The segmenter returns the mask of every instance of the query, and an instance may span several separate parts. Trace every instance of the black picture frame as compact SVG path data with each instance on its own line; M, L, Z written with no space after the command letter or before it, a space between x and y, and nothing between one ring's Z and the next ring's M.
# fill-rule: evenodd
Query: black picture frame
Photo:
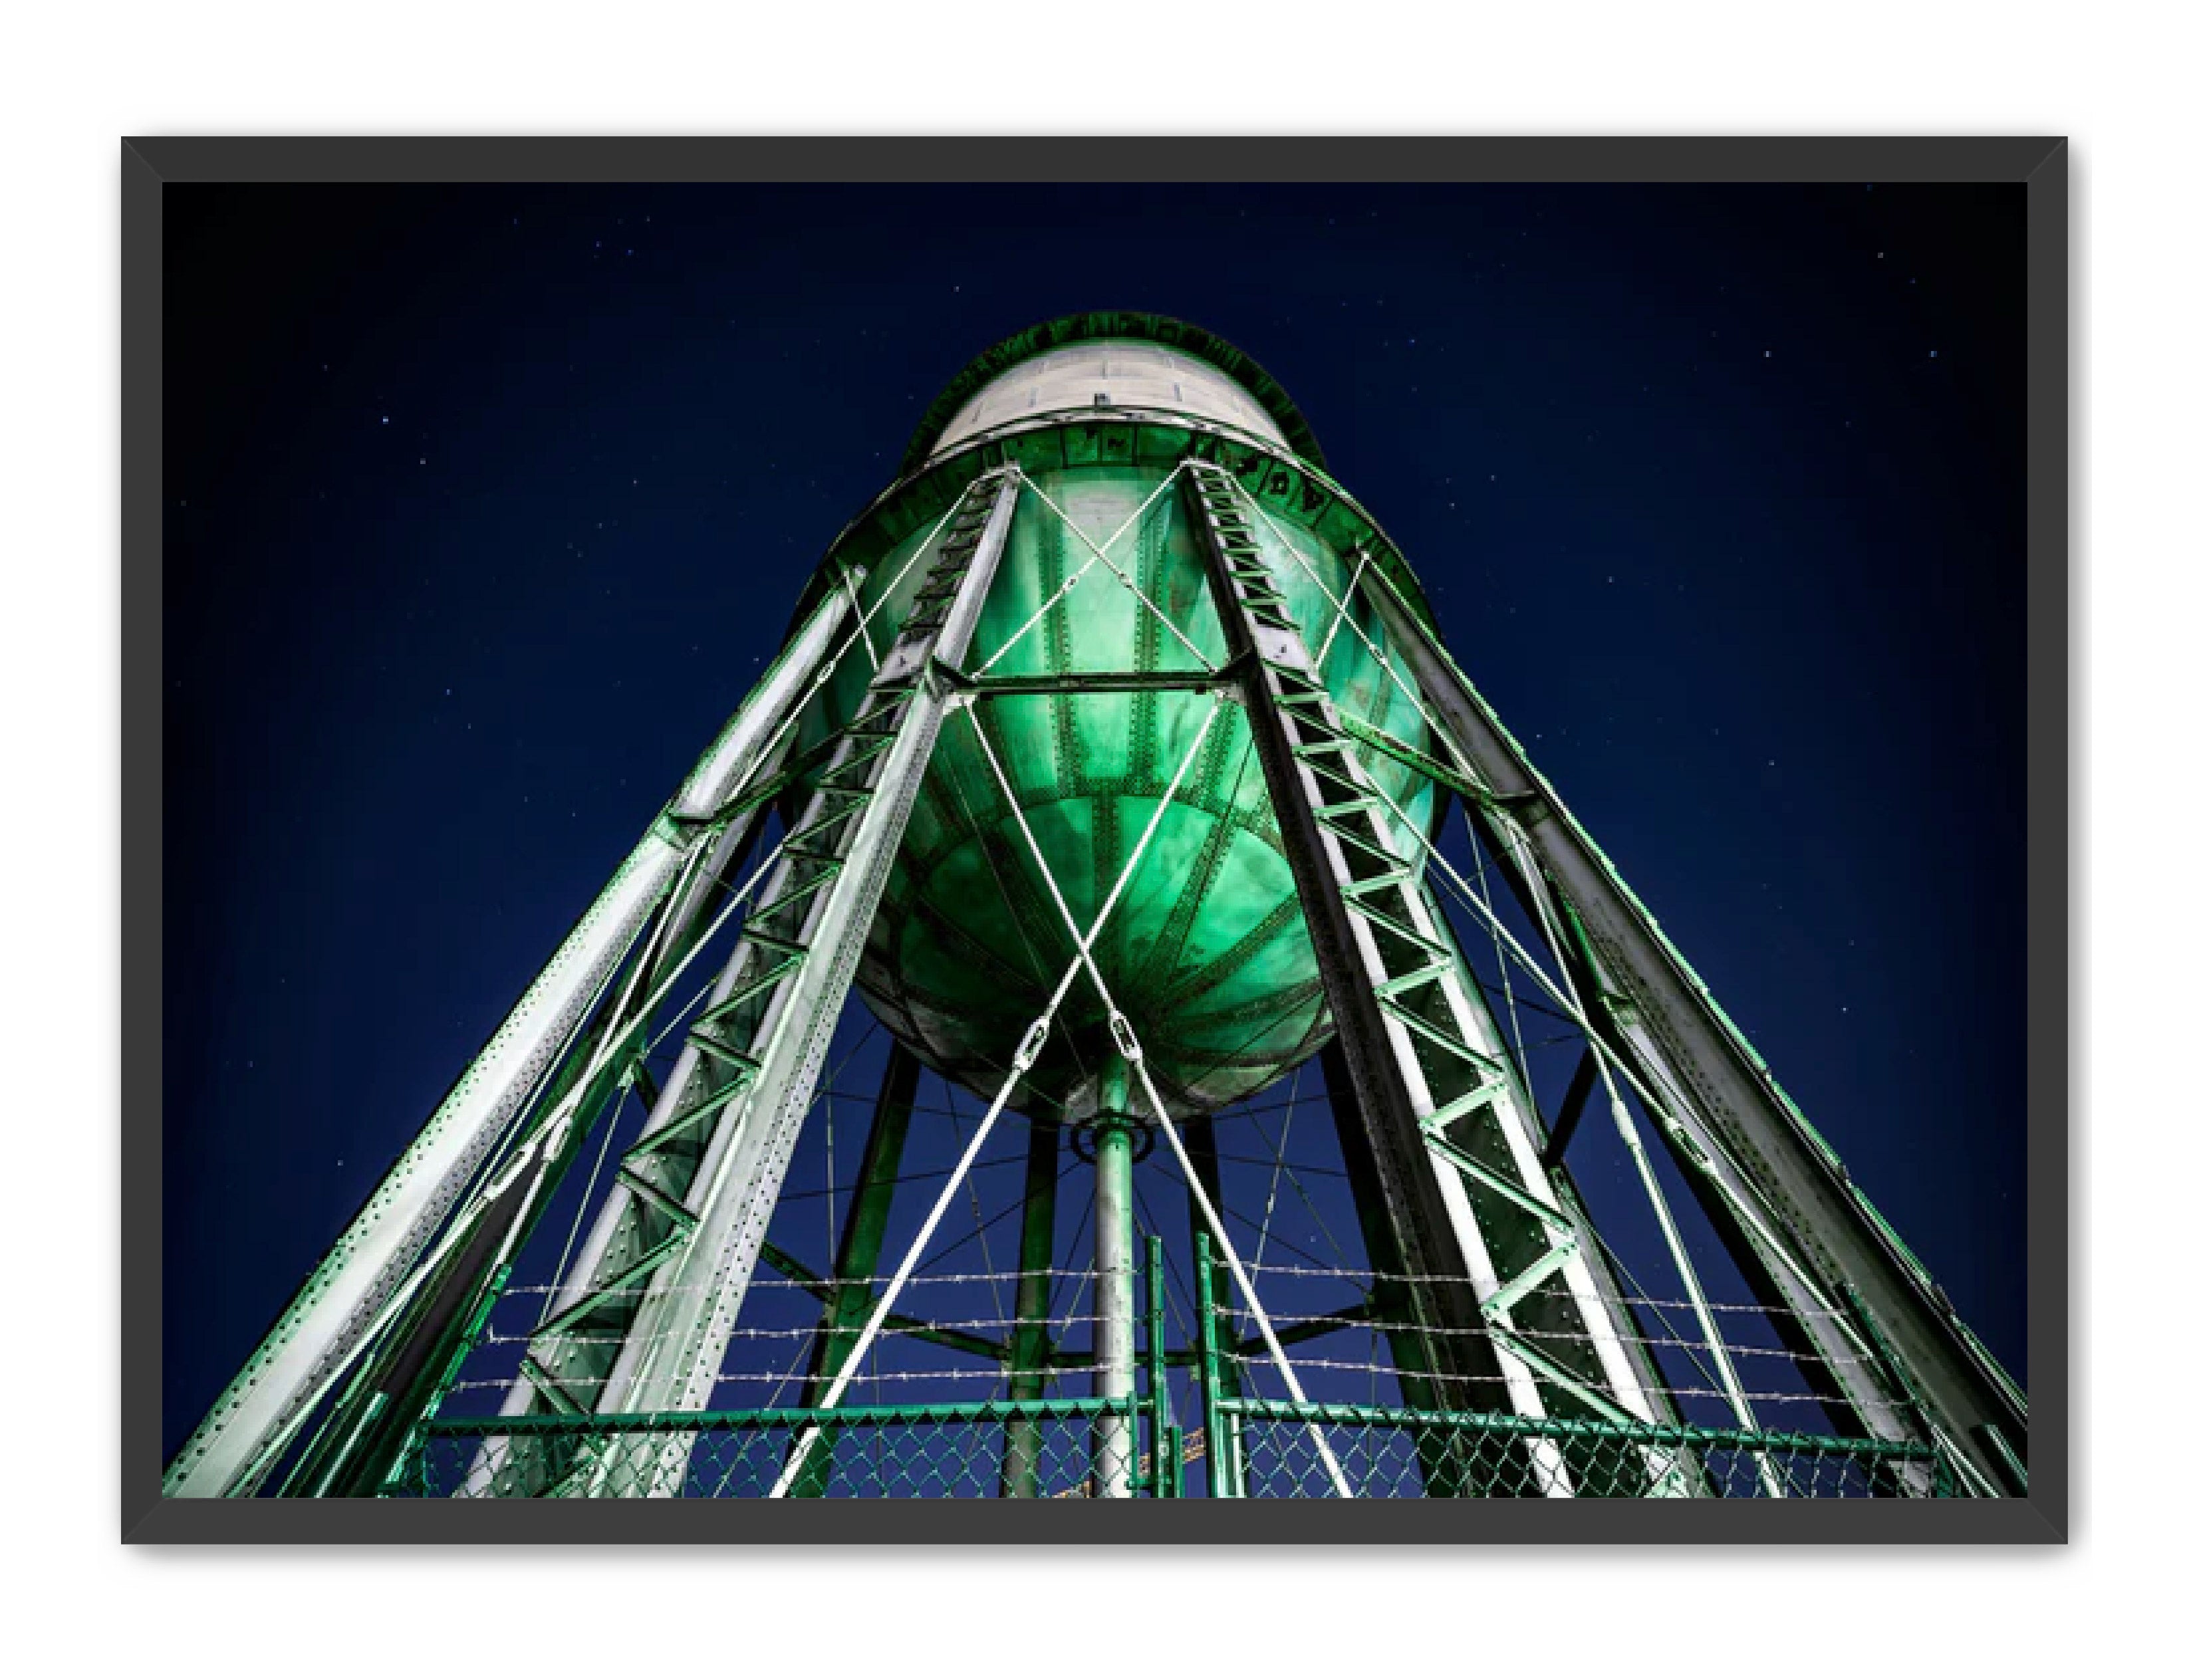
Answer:
M1219 139L125 139L119 156L122 252L122 1536L133 1543L2059 1543L2067 1538L2071 1451L2068 150L2061 138ZM161 1497L162 190L168 182L2021 182L2028 191L2028 999L2030 1466L2026 1498L1946 1502L553 1502L176 1501Z

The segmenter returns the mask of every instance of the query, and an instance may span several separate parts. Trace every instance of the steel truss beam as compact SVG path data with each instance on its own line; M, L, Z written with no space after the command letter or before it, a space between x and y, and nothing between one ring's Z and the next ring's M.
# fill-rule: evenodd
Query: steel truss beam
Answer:
M649 1029L670 981L704 934L699 925L745 860L761 826L748 809L718 819L716 840L683 874L665 904L615 1008L601 1011L555 1073L504 1169L460 1213L408 1311L388 1323L282 1489L322 1496L373 1496L398 1474L419 1422L433 1412L505 1287L512 1267L613 1098L640 1088Z
M1246 669L1237 660L1211 670L1103 671L1061 672L1021 676L973 676L938 663L936 676L953 690L975 699L1027 695L1053 697L1106 693L1202 693L1234 687Z
M1908 1432L1879 1360L1905 1369L1923 1416L1971 1465L1988 1462L1987 1428L2021 1447L2027 1440L2027 1402L1811 1126L1430 631L1378 577L1366 585L1401 662L1417 679L1425 710L1489 795L1477 805L1517 896L1572 971L1593 1032L1618 1048L1620 1066L1647 1098L1644 1106L1761 1298L1789 1310L1807 1344L1801 1364L1841 1431L1898 1440ZM1864 1303L1875 1330L1869 1347L1842 1291ZM1536 887L1547 886L1555 908L1547 925L1534 907Z
M1220 467L1195 460L1185 474L1231 652L1255 664L1244 687L1253 733L1323 978L1400 1270L1409 1277L1411 1316L1424 1326L1425 1389L1443 1408L1654 1420L1582 1253L1583 1231L1546 1174L1490 1019L1413 860L1410 861L1293 621L1255 534L1253 501ZM1538 1481L1546 1494L1576 1491L1563 1467L1543 1465ZM1661 1466L1621 1466L1639 1488L1654 1484Z
M291 1438L377 1331L401 1291L416 1289L416 1268L484 1167L504 1148L615 973L655 918L696 846L713 841L722 807L760 778L780 747L783 728L854 607L840 590L816 609L452 1089L283 1312L244 1366L166 1470L162 1491L168 1496L218 1496L253 1492Z
M1237 1398L1238 1360L1243 1351L1271 1357L1268 1345L1242 1346L1232 1315L1229 1271L1212 1269L1209 1278L1213 1318L1211 1345L1205 1349L1190 1348L1177 1356L1181 1361L1194 1361L1202 1371L1214 1375L1218 1387L1205 1391L1204 1402ZM1225 1216L1221 1155L1218 1148L1213 1117L1202 1117L1198 1123L1181 1128L1189 1161L1219 1221ZM1236 1419L1210 1417L1210 1433L1219 1439L1227 1463L1243 1484L1246 1459L1242 1434ZM1188 1196L1196 1257L1205 1255L1216 1234L1197 1199ZM1279 1332L1276 1342L1285 1348L1312 1337L1296 1334L1299 1326Z
M534 1340L506 1408L591 1413L702 1410L707 1404L901 835L934 747L947 702L934 676L935 660L962 661L1000 556L1022 480L1013 465L977 478L959 503L913 606L853 718L839 734L807 803L741 927L736 946L645 1128L617 1169L617 1191L593 1227L574 1285ZM571 1468L548 1453L506 1451L491 1474L484 1452L474 1491L512 1495L560 1491ZM682 1456L637 1442L646 1487L673 1495L682 1478ZM591 1463L585 1479L614 1474L614 1466Z

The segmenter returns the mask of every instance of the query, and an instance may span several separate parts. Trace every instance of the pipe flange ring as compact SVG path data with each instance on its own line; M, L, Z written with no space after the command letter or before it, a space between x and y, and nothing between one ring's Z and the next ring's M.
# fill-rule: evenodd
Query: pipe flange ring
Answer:
M1133 1133L1133 1149L1131 1158L1135 1164L1145 1160L1152 1151L1157 1136L1153 1127L1134 1119L1111 1117L1094 1120L1084 1120L1072 1123L1070 1128L1071 1146L1076 1157L1091 1166L1094 1162L1094 1142L1100 1131L1121 1128Z

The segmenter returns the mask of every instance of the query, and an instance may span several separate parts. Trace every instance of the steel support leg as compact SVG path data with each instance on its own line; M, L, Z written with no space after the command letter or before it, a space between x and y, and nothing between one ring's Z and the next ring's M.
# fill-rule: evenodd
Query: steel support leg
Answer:
M1095 1393L1105 1397L1128 1397L1134 1393L1135 1322L1132 1185L1132 1157L1140 1127L1132 1117L1129 1071L1122 1058L1111 1058L1100 1079L1101 1106L1092 1120L1094 1182L1092 1220L1094 1264ZM1107 1498L1130 1497L1135 1456L1134 1419L1123 1416L1098 1418L1094 1429L1095 1496Z
M167 1468L162 1491L169 1496L217 1496L252 1491L271 1466L280 1442L332 1387L489 1159L504 1142L593 1009L602 990L657 913L695 841L769 759L850 614L850 598L840 590L817 608L465 1072L280 1317L250 1360Z
M1496 1028L1418 874L1420 864L1389 821L1305 648L1259 542L1253 501L1218 466L1194 461L1186 477L1231 650L1254 664L1244 690L1255 741L1361 1113L1362 1126L1430 1366L1428 1382L1445 1406L1519 1414L1647 1417L1630 1360L1595 1301L1574 1222L1557 1203L1501 1055ZM1539 1445L1531 1480L1545 1494L1575 1491L1556 1453Z
M2027 1402L1848 1177L1847 1173L1431 634L1378 579L1369 588L1400 661L1414 674L1430 716L1485 790L1490 819L1514 836L1519 852L1507 865L1524 904L1532 875L1551 883L1568 922L1540 929L1546 940L1565 940L1577 983L1591 989L1592 1027L1617 1050L1616 1065L1646 1097L1645 1107L1761 1299L1789 1310L1807 1344L1802 1363L1840 1430L1900 1440L1909 1431L1877 1364L1897 1358L1910 1372L1925 1408L1964 1450L1973 1450L1986 1423L2026 1439ZM1875 1357L1841 1312L1835 1291L1854 1287L1875 1306L1882 1348Z
M617 1173L622 1195L597 1226L574 1299L543 1327L523 1367L536 1404L575 1412L685 1411L705 1407L905 823L918 795L945 711L932 667L962 661L1005 540L1020 480L1008 466L976 480L962 501L909 615L817 777L815 793L759 893L709 1006L689 1030L689 1075L670 1089ZM672 1494L680 1488L688 1441L631 1439L595 1456L587 1480L599 1492ZM508 1468L486 1491L547 1491L563 1473L511 1441Z
M1796 1237L1808 1217L1788 1219L1748 1168L1767 1162L1771 1182L1802 1185L1807 1169L1788 1170L1816 1140L1641 909L1450 663L1402 607L1385 598L1384 616L1433 715L1490 795L1481 812L1507 879L1542 940L1570 973L1591 1032L1616 1052L1616 1065L1649 1100L1646 1108L1758 1298L1789 1313L1799 1365L1841 1432L1901 1439L1909 1428L1824 1283L1838 1271L1830 1250ZM1768 1152L1736 1151L1720 1136L1730 1116L1733 1133L1768 1140ZM1875 1253L1875 1232L1848 1227L1857 1264ZM1851 1191L1834 1159L1837 1196Z
M461 1217L467 1225L403 1318L383 1336L338 1406L333 1409L284 1492L308 1488L317 1496L370 1496L379 1494L410 1447L420 1421L433 1415L500 1298L515 1256L522 1252L617 1092L636 1088L665 978L681 969L704 934L704 924L749 855L764 812L751 808L726 820L718 840L667 902L642 960L632 971L618 1009L601 1010L534 1108L529 1133L515 1152L515 1162Z
M1198 1353L1203 1397L1205 1476L1210 1498L1241 1497L1244 1432L1221 1426L1234 1422L1219 1409L1223 1401L1236 1398L1230 1374L1219 1357L1219 1334L1214 1264L1210 1232L1205 1228L1196 1231L1196 1270Z
M1215 1372L1223 1386L1222 1394L1204 1394L1204 1451L1213 1453L1219 1432L1223 1434L1229 1463L1235 1468L1242 1494L1252 1493L1245 1485L1247 1469L1240 1418L1217 1414L1212 1404L1218 1398L1236 1398L1236 1326L1230 1309L1231 1291L1228 1271L1212 1264L1209 1282L1214 1344L1202 1361L1204 1372ZM1221 1166L1213 1120L1203 1118L1199 1123L1181 1127L1189 1161L1220 1218L1224 1211ZM1191 1208L1191 1227L1199 1237L1213 1243L1213 1232L1196 1202Z

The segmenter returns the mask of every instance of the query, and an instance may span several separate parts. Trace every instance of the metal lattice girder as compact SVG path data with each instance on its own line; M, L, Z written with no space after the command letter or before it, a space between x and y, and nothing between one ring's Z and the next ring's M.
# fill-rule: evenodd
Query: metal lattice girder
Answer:
M1434 720L1491 795L1481 812L1509 846L1516 889L1525 904L1536 883L1546 885L1558 914L1543 936L1562 942L1593 1020L1649 1100L1645 1105L1762 1298L1790 1309L1814 1357L1802 1362L1841 1428L1898 1440L1908 1428L1841 1292L1851 1289L1875 1318L1881 1355L1907 1370L1920 1403L1965 1455L1984 1463L1983 1428L1994 1427L2018 1443L2027 1439L2027 1403L1797 1108L1429 631L1380 581L1371 579L1378 612Z
M724 802L713 844L698 843L610 1004L598 1011L538 1097L496 1168L451 1222L406 1311L389 1321L357 1369L342 1398L314 1428L310 1449L297 1457L282 1491L341 1496L370 1496L381 1491L416 1439L417 1424L434 1411L501 1297L516 1255L522 1251L602 1117L630 1092L653 1100L644 1064L653 1025L677 979L735 904L729 885L757 838L766 811L749 792Z
M1428 1326L1434 1377L1470 1409L1543 1415L1651 1416L1581 1254L1581 1234L1543 1169L1486 1010L1336 710L1259 549L1249 499L1219 467L1196 461L1187 470L1233 650L1255 662L1245 691L1259 748L1406 1270L1417 1279L1416 1311Z
M479 1173L503 1145L597 1004L605 986L653 919L696 845L714 841L720 810L780 755L783 722L803 698L854 607L851 595L840 590L828 596L808 619L410 1145L171 1463L162 1483L167 1496L218 1496L251 1491L267 1472L280 1445L342 1376Z
M1021 480L1010 467L974 482L942 540L919 597L851 721L837 735L808 800L747 916L732 953L642 1135L622 1158L614 1196L596 1223L573 1288L535 1338L523 1368L535 1411L683 1411L705 1406L885 880L940 728L946 703L931 667L962 660L1009 528ZM536 1491L560 1473L535 1455L507 1455L495 1491Z

